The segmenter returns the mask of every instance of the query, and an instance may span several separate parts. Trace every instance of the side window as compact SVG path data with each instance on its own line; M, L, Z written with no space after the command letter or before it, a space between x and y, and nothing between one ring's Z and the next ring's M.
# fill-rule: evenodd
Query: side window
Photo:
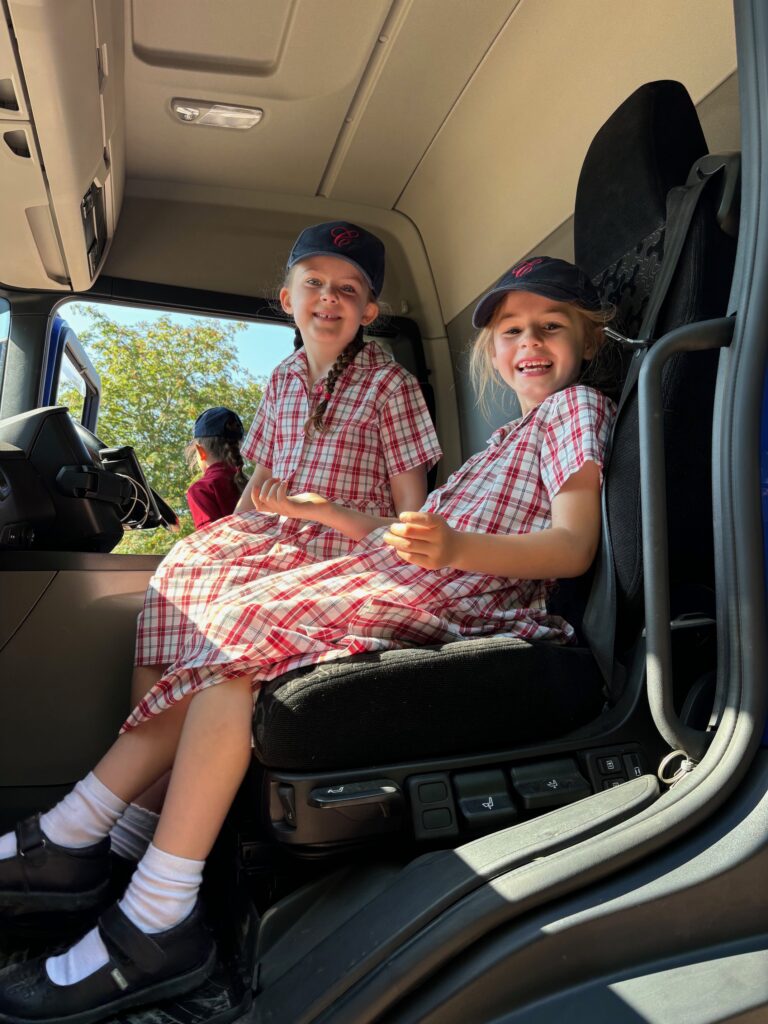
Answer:
M7 300L0 298L0 397L2 394L2 387L4 378L5 364L8 346L8 341L10 330L10 305Z
M54 318L49 339L47 366L41 399L41 405L57 405L67 407L74 419L93 430L97 419L101 387L98 373L73 330L60 315Z
M69 352L65 350L62 354L60 371L53 398L53 404L67 407L74 418L83 423L87 394L86 384Z
M260 401L265 382L274 367L293 351L294 330L285 324L257 323L101 303L85 305L70 301L59 307L59 315L68 325L93 369L99 392L97 419L89 416L88 381L75 364L74 377L85 383L86 393L79 389L64 355L61 360L55 402L67 406L75 417L78 402L86 407L85 424L107 448L133 446L149 486L163 498L179 518L180 534L161 529L127 531L115 553L163 553L194 528L185 495L190 485L200 474L200 465L186 461L196 416L208 407L224 405L238 413L247 432ZM246 462L246 476L252 470Z

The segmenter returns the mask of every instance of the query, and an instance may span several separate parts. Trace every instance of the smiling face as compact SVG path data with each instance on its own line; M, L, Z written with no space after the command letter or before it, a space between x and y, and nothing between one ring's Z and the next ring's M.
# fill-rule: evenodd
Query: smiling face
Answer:
M581 371L583 360L592 358L596 349L597 330L572 306L530 292L512 291L507 294L496 309L491 325L492 335L492 364L502 378L516 393L524 415L555 392L576 382Z
M347 261L333 256L311 256L292 267L287 284L280 290L280 301L285 312L292 316L301 333L309 354L322 361L334 360L354 337L361 324L365 326L373 321L378 314L378 305L372 300L370 287L356 267Z

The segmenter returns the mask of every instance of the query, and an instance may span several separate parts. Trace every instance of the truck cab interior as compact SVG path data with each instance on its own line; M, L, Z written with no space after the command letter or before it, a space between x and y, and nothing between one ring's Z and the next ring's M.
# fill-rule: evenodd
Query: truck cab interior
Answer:
M768 12L760 0L616 0L482 0L290 0L3 0L0 30L0 696L0 832L59 799L106 751L128 712L136 617L159 556L114 553L125 527L164 531L177 519L136 438L99 441L100 374L62 316L62 302L77 299L267 323L283 320L273 302L291 242L306 224L340 217L374 230L387 244L386 315L369 332L420 379L443 449L438 484L517 411L501 397L486 416L476 404L466 369L476 299L515 261L538 253L575 260L617 312L617 415L605 471L601 549L588 575L556 585L550 605L576 628L578 642L563 647L498 636L348 658L280 676L262 690L253 715L253 763L216 846L204 888L221 953L215 975L191 996L130 1014L131 1020L365 1023L611 1021L748 1021L768 1012L766 710L765 546L768 484L766 163ZM84 925L30 917L0 933L0 965L56 947ZM78 416L56 402L65 355L86 384ZM150 496L141 521L126 515L136 485Z

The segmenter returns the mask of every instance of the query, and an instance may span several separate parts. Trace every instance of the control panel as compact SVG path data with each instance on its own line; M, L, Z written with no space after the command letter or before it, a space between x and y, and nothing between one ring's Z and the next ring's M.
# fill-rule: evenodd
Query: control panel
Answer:
M643 754L636 744L588 750L568 756L522 764L497 764L475 768L411 773L402 768L371 778L346 776L327 781L293 777L270 780L270 820L275 839L294 845L329 845L400 832L422 842L447 843L495 831L554 808L566 805L644 774L646 768Z

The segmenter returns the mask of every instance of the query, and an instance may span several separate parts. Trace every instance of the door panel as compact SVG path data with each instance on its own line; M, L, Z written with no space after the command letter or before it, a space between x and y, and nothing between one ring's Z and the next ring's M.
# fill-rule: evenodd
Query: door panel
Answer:
M0 788L69 785L88 771L111 744L128 711L137 614L157 558L81 555L82 566L48 571L8 571L0 573L3 619L6 606L15 607L13 631L3 622L3 635L12 634L0 651ZM77 556L58 556L59 560L76 564Z

